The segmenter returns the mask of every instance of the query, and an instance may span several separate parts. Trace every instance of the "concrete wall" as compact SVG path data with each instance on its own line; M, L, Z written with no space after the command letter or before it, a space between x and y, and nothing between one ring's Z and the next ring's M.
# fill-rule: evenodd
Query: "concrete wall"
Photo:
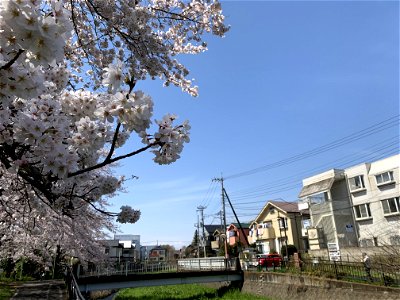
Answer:
M366 299L371 300L395 300L400 299L400 289L381 287L371 285L346 282L316 277L302 276L291 274L272 273L264 272L245 272L245 279L242 291L248 293L255 295L270 297L275 300L285 300L289 299L304 300L331 300L362 300Z

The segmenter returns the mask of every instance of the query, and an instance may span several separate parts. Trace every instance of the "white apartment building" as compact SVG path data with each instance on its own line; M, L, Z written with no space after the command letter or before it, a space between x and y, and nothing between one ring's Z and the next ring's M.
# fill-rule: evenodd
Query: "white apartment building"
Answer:
M303 187L299 195L299 209L309 209L311 220L311 225L307 232L311 249L331 248L339 253L340 248L358 246L365 247L369 246L400 245L400 202L399 175L400 155L395 155L390 157L369 163L365 163L342 170L334 169L316 175L303 180Z
M335 255L340 248L347 247L356 247L358 244L357 234L354 228L355 227L352 209L344 170L334 169L322 173L303 180L303 187L299 195L299 209L304 210L309 209L311 223L308 229L308 237L310 250L314 250L332 247L335 251Z
M395 155L384 159L370 163L365 163L346 169L346 174L354 212L354 216L359 237L359 245L362 247L371 246L394 245L400 245L400 205L399 198L400 194L399 183L400 179L399 175L400 155Z

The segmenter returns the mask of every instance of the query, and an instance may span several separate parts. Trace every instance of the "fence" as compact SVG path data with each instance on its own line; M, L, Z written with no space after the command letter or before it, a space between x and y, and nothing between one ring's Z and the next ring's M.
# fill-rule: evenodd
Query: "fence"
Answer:
M169 272L192 271L210 271L231 270L235 270L240 266L235 259L226 259L223 257L211 257L207 258L180 259L176 261L170 262L148 263L150 262L126 262L116 265L97 265L90 269L84 271L81 266L77 273L77 277L84 276L119 275L124 275L138 273L152 273Z
M68 299L75 300L85 300L85 299L82 295L79 289L79 287L76 281L74 273L71 267L66 266L65 273L65 277L64 279L67 287L68 293Z
M176 262L162 262L158 263L136 262L126 262L116 265L98 265L88 270L79 269L78 277L83 276L119 275L124 275L136 273L149 273L172 272L177 272L177 266Z
M311 275L320 276L342 280L360 282L368 282L376 284L394 287L400 287L400 266L396 266L385 264L372 264L370 269L366 269L362 263L348 262L342 262L318 260L306 260L301 262L300 267L300 271L303 273L307 273Z
M183 259L177 261L177 265L178 271L210 271L231 270L236 270L238 266L237 263L238 263L236 259L226 259L223 257L210 257L208 258L203 258Z

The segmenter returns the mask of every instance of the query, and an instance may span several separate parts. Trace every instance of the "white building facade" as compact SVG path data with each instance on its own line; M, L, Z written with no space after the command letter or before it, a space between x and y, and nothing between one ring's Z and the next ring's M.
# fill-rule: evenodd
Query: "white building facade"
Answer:
M362 164L346 169L346 174L354 212L354 216L359 237L359 243L361 247L373 246L396 245L400 245L400 205L399 198L400 194L399 183L400 179L399 175L400 155L396 155L375 162Z
M358 246L362 247L392 245L400 245L400 202L399 175L400 155L395 155L390 157L373 162L360 164L343 170L335 169L307 178L303 180L303 187L299 195L299 209L309 209L311 220L308 236L311 250L331 247L340 256L340 248Z
M334 169L321 173L303 180L303 187L299 195L299 210L309 209L311 223L308 229L308 237L310 250L315 250L327 248L333 249L332 255L339 255L339 249L345 247L356 247L358 244L357 234L354 228L355 226L348 187L344 170L337 169Z

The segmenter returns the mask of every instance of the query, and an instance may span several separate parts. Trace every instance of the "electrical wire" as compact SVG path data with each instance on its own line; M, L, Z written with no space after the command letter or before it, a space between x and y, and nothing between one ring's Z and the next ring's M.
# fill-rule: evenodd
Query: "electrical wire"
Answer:
M399 115L396 115L378 123L344 137L324 145L299 154L256 168L246 171L241 172L234 174L225 177L225 180L246 176L261 172L262 172L293 163L294 162L317 155L356 141L380 132L382 131L399 125Z

